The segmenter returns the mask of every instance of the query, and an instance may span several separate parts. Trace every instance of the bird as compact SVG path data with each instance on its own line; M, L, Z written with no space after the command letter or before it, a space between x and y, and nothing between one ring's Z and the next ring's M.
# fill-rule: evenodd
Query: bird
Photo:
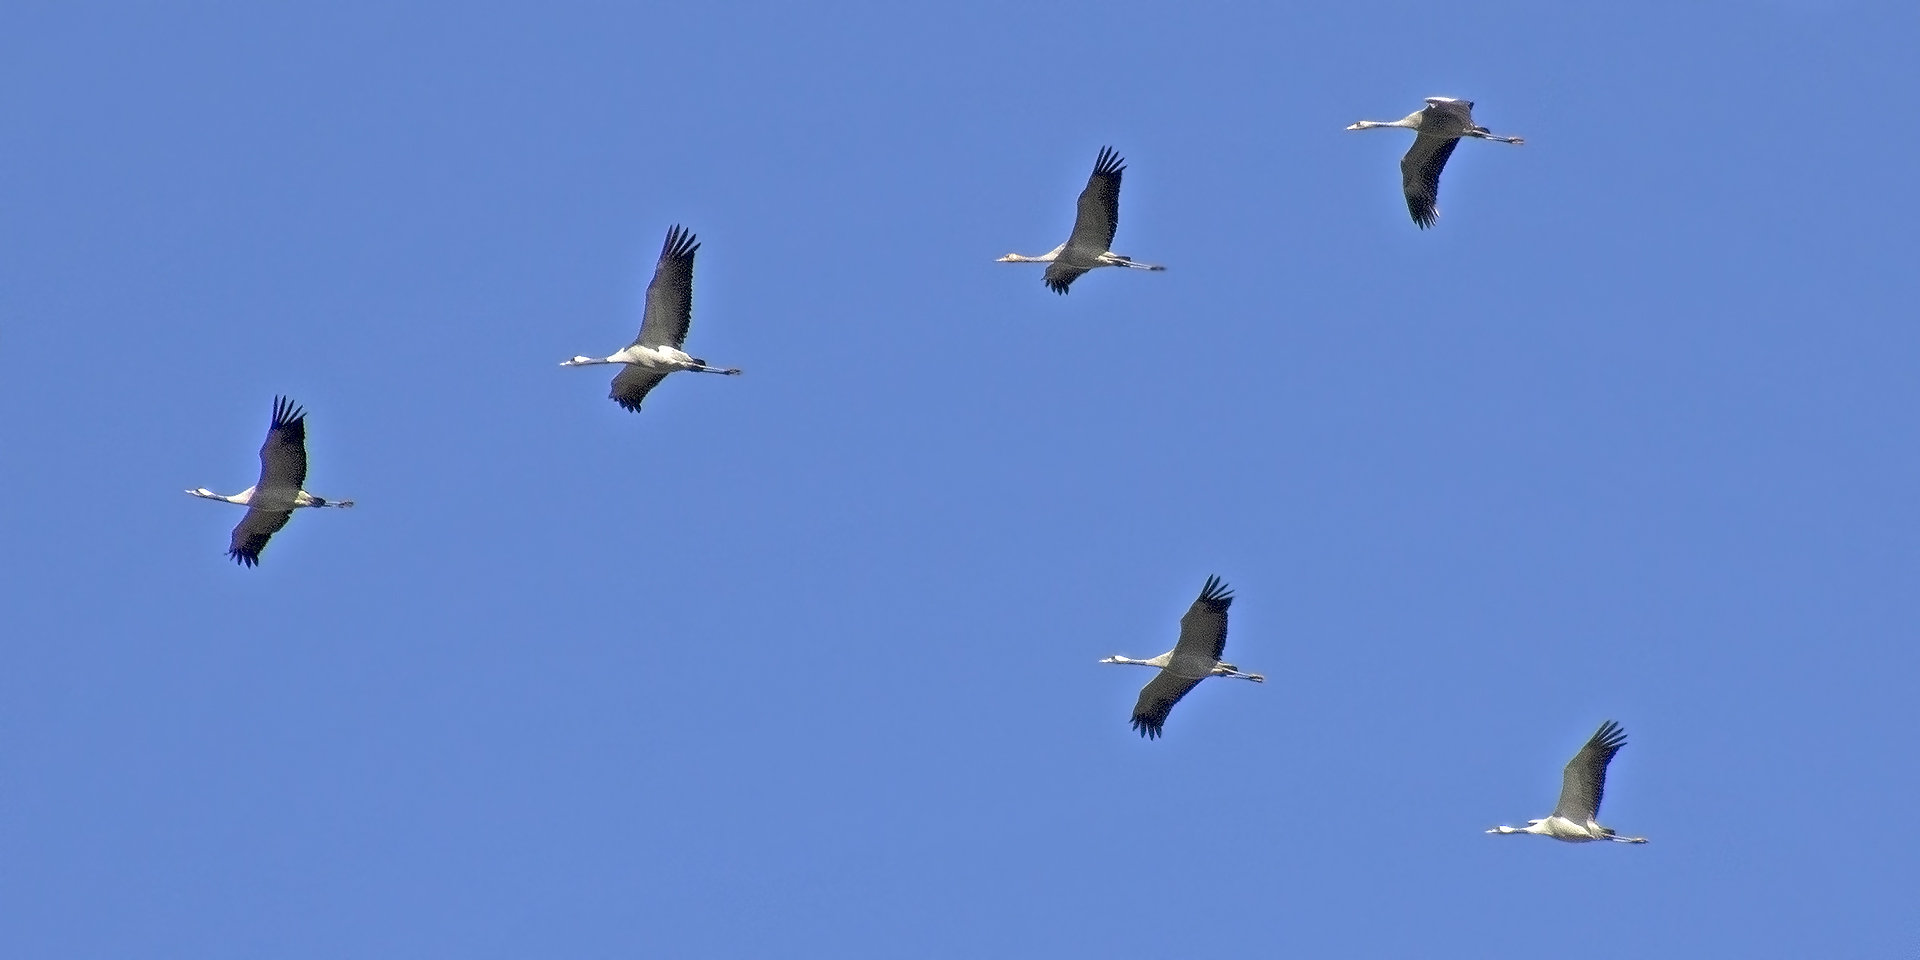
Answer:
M670 226L648 290L642 324L635 340L625 348L603 359L580 356L561 362L561 367L620 363L624 368L613 378L609 397L626 410L638 412L646 395L672 372L687 370L733 376L743 373L739 368L717 368L682 351L691 322L691 294L694 257L700 246L694 235L678 225Z
M1163 726L1174 705L1201 681L1211 676L1224 676L1264 683L1263 675L1240 672L1233 664L1222 662L1227 630L1227 612L1233 598L1231 590L1216 576L1210 576L1181 622L1180 635L1173 650L1150 659L1138 660L1117 655L1098 661L1102 663L1143 665L1158 668L1160 672L1143 687L1131 719L1131 725L1143 738L1154 739L1163 735Z
M261 471L257 484L233 496L223 496L203 487L185 491L193 496L249 506L246 514L232 532L228 556L243 567L255 567L269 539L289 522L294 509L306 507L351 508L353 500L330 500L312 495L303 489L307 471L305 411L288 398L276 396L269 431L260 451Z
M1164 272L1165 266L1137 262L1109 249L1117 229L1120 185L1125 168L1124 161L1112 147L1102 147L1087 185L1078 198L1076 219L1068 240L1044 255L1030 256L1010 253L996 261L1006 263L1049 263L1043 279L1046 286L1058 294L1066 294L1074 280L1092 269L1110 266Z
M1497 136L1474 124L1471 113L1474 102L1445 97L1428 97L1425 108L1397 121L1358 121L1345 129L1352 130L1383 128L1407 128L1417 131L1416 140L1401 161L1404 192L1411 217L1422 230L1432 227L1438 218L1437 197L1441 172L1463 136L1516 145L1524 144L1524 138Z
M1497 826L1485 832L1492 834L1535 834L1575 843L1606 841L1629 843L1647 843L1645 838L1619 836L1613 830L1599 824L1596 819L1603 795L1607 767L1614 756L1626 743L1625 731L1616 721L1607 720L1564 768L1562 789L1555 809L1548 818L1529 820L1526 827Z

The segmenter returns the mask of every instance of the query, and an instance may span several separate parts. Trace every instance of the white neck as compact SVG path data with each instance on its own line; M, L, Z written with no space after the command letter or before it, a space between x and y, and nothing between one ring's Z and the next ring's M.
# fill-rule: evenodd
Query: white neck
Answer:
M226 502L243 505L249 504L254 491L253 486L237 494L230 496L221 495L204 488L199 488L185 491L191 495L207 499L220 500Z
M1419 125L1419 113L1397 121L1359 121L1345 129L1350 130L1359 130L1381 128L1404 128L1417 129Z
M1117 655L1098 661L1104 663L1139 665L1159 668L1165 666L1168 655L1163 655L1159 657L1143 660L1133 659Z

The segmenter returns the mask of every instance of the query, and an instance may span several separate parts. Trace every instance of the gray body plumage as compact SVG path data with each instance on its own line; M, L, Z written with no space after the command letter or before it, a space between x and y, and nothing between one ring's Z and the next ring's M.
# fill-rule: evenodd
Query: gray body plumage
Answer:
M1626 736L1620 724L1610 720L1604 722L1563 769L1562 789L1553 813L1545 818L1530 821L1526 828L1500 826L1486 832L1504 834L1527 833L1548 836L1568 842L1608 841L1630 843L1646 843L1644 838L1624 837L1597 822L1609 763L1626 743Z
M634 340L626 348L606 358L575 357L561 365L570 366L613 363L623 365L611 382L609 397L626 410L638 412L647 394L671 373L683 370L735 375L741 372L738 368L719 369L681 350L691 325L691 294L694 259L700 245L694 235L678 224L669 229L648 288L641 327Z
M1233 665L1222 661L1227 633L1228 610L1233 599L1230 589L1215 575L1206 581L1199 595L1182 618L1180 635L1173 650L1148 660L1134 660L1116 655L1100 662L1130 664L1159 667L1159 672L1142 688L1130 721L1135 730L1148 740L1163 736L1163 727L1174 705L1203 680L1212 676L1229 676L1261 682L1265 677L1240 672Z
M239 494L224 497L204 488L186 491L199 497L246 505L249 510L232 531L228 556L241 566L254 567L260 562L260 554L274 534L285 527L295 509L306 507L352 507L353 501L328 501L303 490L307 469L305 412L288 398L276 396L268 434L259 451L261 467L257 484Z
M1000 262L1044 262L1049 264L1042 280L1048 288L1059 294L1065 294L1076 279L1091 270L1103 267L1122 267L1153 271L1165 270L1162 266L1138 262L1125 255L1112 252L1110 248L1117 231L1120 188L1126 164L1112 147L1102 147L1093 170L1077 201L1076 218L1068 240L1048 253L1033 258L1011 253Z
M1463 136L1519 145L1525 142L1522 138L1495 136L1472 121L1472 101L1441 97L1427 98L1425 108L1398 121L1386 122L1360 121L1347 130L1396 127L1416 130L1416 140L1401 160L1403 190L1411 218L1422 229L1433 227L1438 217L1437 200L1441 173Z

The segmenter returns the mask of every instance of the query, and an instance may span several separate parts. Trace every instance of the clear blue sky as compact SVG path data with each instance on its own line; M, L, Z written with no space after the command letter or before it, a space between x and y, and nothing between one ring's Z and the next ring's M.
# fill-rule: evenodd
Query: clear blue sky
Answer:
M1734 4L1270 4L728 6L10 5L0 19L0 951L18 958L661 957L1914 957L1920 949L1920 836L1914 830L1920 450L1913 111L1920 15L1910 3ZM627 343L664 230L679 221L701 236L691 349L746 376L671 378L635 416L605 400L608 371L555 365ZM251 484L271 398L284 392L310 409L311 489L359 508L297 517L249 571L222 556L238 509L180 493ZM1094 661L1162 652L1205 576L1236 588L1229 657L1270 682L1204 684L1149 744L1126 727L1143 671ZM998 255L1051 249L1102 144L1128 158L1118 249L1170 271L1089 274L1064 298ZM1404 132L1343 133L1352 120L1399 118L1436 93L1477 100L1479 121L1528 145L1462 144L1447 172L1437 230L1415 230L1397 190ZM1604 718L1627 726L1602 818L1651 844L1577 846L1481 833L1550 811L1563 763Z

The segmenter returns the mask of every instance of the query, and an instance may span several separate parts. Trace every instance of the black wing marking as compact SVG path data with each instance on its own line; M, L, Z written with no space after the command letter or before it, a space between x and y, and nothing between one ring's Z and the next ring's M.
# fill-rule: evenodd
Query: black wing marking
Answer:
M1563 786L1554 814L1583 824L1597 817L1603 794L1607 767L1615 755L1626 743L1626 736L1622 727L1616 722L1609 720L1604 723L1563 770Z
M269 432L260 450L261 472L255 490L288 491L289 498L304 486L307 470L305 412L288 398L276 397Z
M620 373L613 379L609 396L622 407L630 411L639 412L644 397L673 371L644 368L630 364L624 366Z
M1117 231L1119 197L1125 162L1111 147L1103 147L1087 184L1078 198L1076 220L1066 247L1079 259L1090 259L1108 252Z
M1200 678L1182 678L1163 670L1142 688L1131 721L1133 728L1149 740L1163 736L1163 726L1173 707L1190 690L1201 682Z
M1174 652L1176 656L1205 656L1217 661L1223 657L1228 625L1228 609L1233 599L1232 591L1216 576L1210 576L1199 595L1181 621L1181 631Z
M1085 268L1073 267L1056 261L1049 264L1042 279L1045 285L1058 294L1066 294L1073 281L1089 271Z
M270 510L255 506L251 508L232 532L228 556L241 566L252 567L258 565L260 552L264 549L271 537L288 523L291 517L291 510Z
M691 289L694 258L700 245L692 234L679 225L674 225L668 231L654 276L649 285L642 325L634 343L645 346L681 348L688 333L691 317Z
M1422 135L1418 137L1401 162L1403 174L1403 187L1409 211L1415 223L1422 229L1431 228L1437 220L1437 199L1441 173L1459 142L1458 138L1440 138Z

